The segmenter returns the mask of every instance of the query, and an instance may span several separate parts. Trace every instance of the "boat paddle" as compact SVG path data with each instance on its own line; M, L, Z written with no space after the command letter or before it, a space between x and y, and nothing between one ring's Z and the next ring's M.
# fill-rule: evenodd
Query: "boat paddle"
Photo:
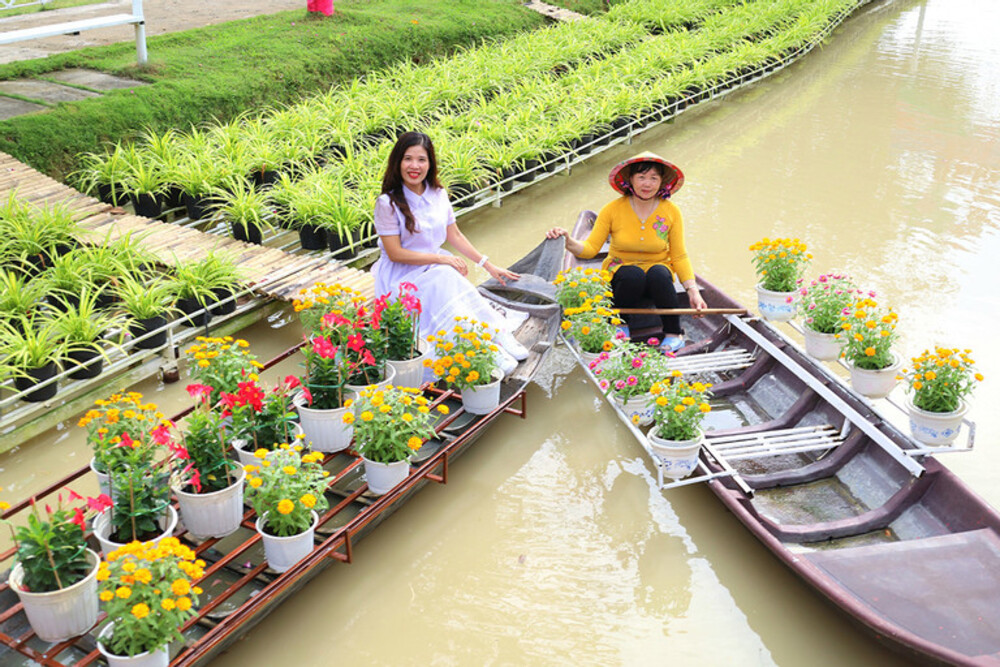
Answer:
M700 310L693 308L621 308L615 309L619 314L636 315L644 314L653 315L705 315L726 314L749 315L749 310L738 308L707 308Z

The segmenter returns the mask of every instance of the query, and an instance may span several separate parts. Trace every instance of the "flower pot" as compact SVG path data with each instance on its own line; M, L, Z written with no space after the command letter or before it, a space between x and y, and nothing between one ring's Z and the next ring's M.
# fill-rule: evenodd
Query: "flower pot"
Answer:
M208 197L204 196L195 196L185 193L182 196L182 202L186 209L188 217L192 220L198 220L206 218L210 215L210 201Z
M212 316L219 316L231 314L236 310L236 302L233 290L228 288L216 288L213 292L215 296L216 305L212 305L209 310Z
M137 194L133 193L131 196L136 215L143 217L154 219L160 215L161 211L161 205L158 199L152 194L142 193Z
M917 442L931 446L939 447L950 446L959 435L963 419L969 408L968 404L962 400L958 409L954 411L941 413L926 411L915 406L911 398L907 398L906 405L909 411L909 423L911 435Z
M851 360L847 361L850 372L850 379L852 388L861 395L874 399L883 398L889 394L895 386L897 381L896 377L901 367L901 362L898 355L893 354L894 362L887 368L873 370L857 368Z
M647 439L650 449L657 458L664 476L676 480L688 476L696 469L703 438L701 434L696 438L682 441L668 440L659 436L658 429L654 429L649 432Z
M364 385L349 384L345 382L344 389L344 396L345 400L349 398L354 398L362 391L370 387L385 387L394 383L395 377L395 371L393 367L386 365L383 371L383 378L381 381Z
M263 186L272 185L279 180L279 172L275 170L265 169L263 170L256 170L251 173L251 182L257 190Z
M256 450L250 441L243 439L234 439L231 444L237 455L237 459L241 465L258 465L259 462L255 455ZM295 424L295 433L298 434L303 432L300 424Z
M214 492L201 494L184 491L178 488L173 488L178 500L181 518L187 531L196 538L222 538L236 531L239 527L243 517L243 504L245 471L240 467L235 472L236 479L230 486Z
M99 634L97 645L98 649L107 661L109 667L168 667L170 662L169 653L169 644L154 651L148 651L132 656L120 656L110 653L103 643L103 639L110 639L114 626L113 622L106 625Z
M181 324L190 327L203 327L207 325L211 318L211 311L196 298L192 297L177 300L176 307L183 315L180 319Z
M103 369L104 357L98 350L90 349L84 349L70 351L67 356L70 361L67 367L71 368L75 367L79 368L67 376L72 380L91 379L97 377Z
M174 186L167 189L167 190L161 197L163 204L163 211L171 210L181 207L184 193L182 189L176 186Z
M815 359L822 361L833 361L838 359L841 353L842 341L836 338L834 334L823 333L815 331L806 326L803 330L805 341L805 349L807 354Z
M318 226L305 224L298 231L301 247L308 250L319 250L327 247L327 238L325 229Z
M114 541L110 539L112 528L110 517L111 509L107 509L96 516L93 522L93 532L101 546L102 553L105 558L112 552L126 545ZM155 541L172 535L178 521L178 516L176 510L168 504L165 514L159 521L162 533L151 541Z
M98 199L103 202L112 205L119 205L124 196L120 189L109 183L101 183L97 185L97 191Z
M58 371L58 366L53 360L41 367L26 370L27 377L19 376L14 378L15 389L19 392L27 391L39 384L55 376ZM45 386L22 396L21 399L27 402L41 402L51 399L56 395L58 388L58 382L51 382Z
M405 460L386 464L372 461L362 456L369 491L376 495L383 495L407 478L409 474L409 462Z
M353 424L344 424L343 417L346 413L351 412L354 408L345 407L333 409L317 409L306 406L304 395L300 393L293 397L293 402L299 415L301 429L305 435L305 444L312 450L327 453L343 451L350 446L353 435Z
M774 322L783 322L791 320L796 313L795 297L799 293L795 291L785 292L778 292L764 289L759 283L756 288L758 295L758 309L764 319Z
M251 222L241 223L234 221L230 221L230 225L233 238L236 240L251 244L262 245L262 229L256 224Z
M157 316L149 318L141 319L137 320L129 326L129 332L135 339L143 336L148 332L162 329L162 330L135 343L135 347L142 349L153 349L161 347L166 344L167 332L165 328L167 321L164 316Z
M654 404L652 398L647 394L626 399L621 399L617 395L613 395L613 400L618 409L624 412L627 417L632 423L641 426L645 426L653 422Z
M454 203L459 201L461 206L465 206L472 203L467 198L473 191L473 187L471 184L464 182L450 184L447 189L448 191L449 200Z
M267 511L256 520L256 530L261 536L264 546L266 559L270 568L280 573L288 570L303 558L310 554L314 547L314 533L319 517L315 511L310 511L313 518L311 526L305 531L295 535L284 537L280 537L267 534L262 528L266 525Z
M92 457L90 464L90 469L94 474L98 481L100 493L110 497L111 492L110 479L109 475L98 470L96 466L96 459Z
M480 415L488 414L496 410L499 404L502 375L498 372L494 372L493 381L487 384L464 389L461 394L463 407L465 411L471 414Z
M427 345L422 341L418 341L418 348L419 355L413 359L407 360L387 360L386 365L394 370L394 376L392 381L395 386L419 388L423 385L424 369L424 361L429 355L430 351Z
M356 252L361 249L362 231L359 227L350 231L346 236L342 236L338 230L327 230L326 234L328 246L331 252L336 253L340 252L346 249Z
M98 615L98 589L96 577L100 560L96 553L88 549L86 552L88 561L93 565L90 572L81 580L60 590L48 592L30 592L21 590L23 579L23 569L20 563L14 564L9 577L9 583L21 601L30 626L41 640L51 643L61 642L85 633L96 624Z

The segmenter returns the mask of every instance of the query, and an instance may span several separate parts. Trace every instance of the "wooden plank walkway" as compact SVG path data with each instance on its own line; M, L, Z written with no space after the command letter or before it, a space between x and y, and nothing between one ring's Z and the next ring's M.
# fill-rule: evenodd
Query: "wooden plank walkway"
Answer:
M588 19L588 17L568 9L547 4L538 0L530 0L523 4L526 8L537 12L550 19L557 21L575 21Z
M0 198L6 200L14 190L18 200L38 205L62 203L70 207L82 228L93 233L84 242L101 242L106 236L114 239L132 233L142 247L150 251L163 263L168 265L205 256L209 251L218 250L233 257L245 274L246 283L259 295L286 301L292 300L302 288L321 282L344 285L359 291L367 298L374 297L374 282L370 273L351 268L325 258L308 255L295 255L273 248L252 244L126 213L44 175L5 153L0 152Z

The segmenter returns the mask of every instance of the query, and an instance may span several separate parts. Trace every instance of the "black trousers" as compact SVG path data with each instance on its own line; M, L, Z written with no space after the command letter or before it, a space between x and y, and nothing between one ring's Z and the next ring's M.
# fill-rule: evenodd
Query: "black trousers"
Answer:
M651 300L656 308L678 308L678 297L675 290L672 273L665 265L653 265L647 273L637 266L623 266L617 269L611 280L615 306L621 308L639 308L644 306L643 300ZM664 334L682 335L679 316L673 315L661 316ZM626 322L630 322L630 316L625 316Z

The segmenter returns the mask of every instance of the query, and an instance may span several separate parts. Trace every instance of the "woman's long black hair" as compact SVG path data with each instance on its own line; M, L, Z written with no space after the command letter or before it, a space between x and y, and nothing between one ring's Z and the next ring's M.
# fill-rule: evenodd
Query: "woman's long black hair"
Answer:
M404 186L401 171L401 164L406 150L414 146L422 146L427 152L429 165L424 184L438 188L442 187L438 178L436 158L433 144L429 136L421 132L409 131L400 135L389 156L387 166L383 176L381 193L388 194L391 201L404 216L406 231L413 233L416 225L414 217L409 207L403 192Z

